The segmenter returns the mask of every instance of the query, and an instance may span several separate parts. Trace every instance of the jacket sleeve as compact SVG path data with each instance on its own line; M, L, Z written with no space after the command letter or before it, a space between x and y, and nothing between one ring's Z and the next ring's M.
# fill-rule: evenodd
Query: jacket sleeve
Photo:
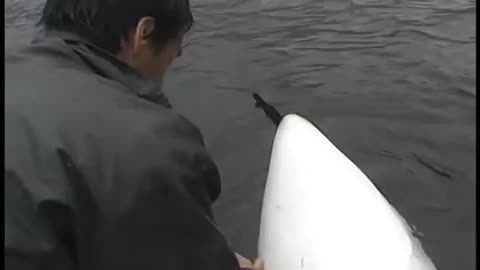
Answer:
M81 169L76 172L74 161L69 160L68 154L59 152L74 190L74 216L76 232L76 255L81 269L95 270L114 269L170 270L194 269L217 270L239 269L233 252L214 222L211 205L220 194L220 177L217 168L207 153L200 132L185 119L178 117L156 123L144 131L130 132L126 139L114 149L111 159L105 166L103 175L109 175L98 184L82 178Z

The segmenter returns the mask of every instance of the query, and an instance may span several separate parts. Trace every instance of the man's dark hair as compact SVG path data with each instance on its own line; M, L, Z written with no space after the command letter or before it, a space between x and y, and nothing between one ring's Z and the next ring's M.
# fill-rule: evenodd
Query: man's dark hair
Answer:
M70 31L82 36L94 44L112 53L117 53L120 49L121 40L126 38L130 30L134 29L140 19L147 16L151 17L155 19L155 29L151 36L152 43L159 49L170 39L175 37L181 33L189 30L193 23L193 17L190 9L189 0L47 0L40 22L48 30Z

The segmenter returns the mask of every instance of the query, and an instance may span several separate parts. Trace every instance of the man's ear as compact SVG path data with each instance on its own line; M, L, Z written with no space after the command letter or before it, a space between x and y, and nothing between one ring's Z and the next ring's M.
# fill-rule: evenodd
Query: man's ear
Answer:
M148 46L150 41L149 40L151 35L155 29L155 19L151 17L143 17L138 21L133 37L133 49L134 53L137 53L141 51L144 47Z

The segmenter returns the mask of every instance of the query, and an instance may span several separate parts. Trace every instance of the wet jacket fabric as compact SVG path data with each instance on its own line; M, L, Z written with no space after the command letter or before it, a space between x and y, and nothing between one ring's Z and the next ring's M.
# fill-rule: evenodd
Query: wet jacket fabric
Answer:
M218 170L206 151L200 132L191 122L174 112L156 84L145 80L126 64L78 36L63 32L49 32L38 37L29 45L6 54L5 71L5 247L6 269L91 270L138 269L147 270L172 269L219 270L238 269L234 254L214 222L211 206L220 194L220 179Z

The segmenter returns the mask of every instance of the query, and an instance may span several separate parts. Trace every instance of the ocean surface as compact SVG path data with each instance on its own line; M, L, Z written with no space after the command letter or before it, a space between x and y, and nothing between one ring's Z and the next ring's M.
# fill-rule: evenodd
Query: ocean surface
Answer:
M217 220L234 249L250 257L255 257L263 192L275 128L262 112L255 108L251 93L255 90L284 113L297 112L319 125L327 136L377 184L401 214L421 233L423 245L439 270L475 270L476 127L475 120L476 101L475 50L476 1L469 0L191 0L196 23L186 38L183 56L175 62L164 84L164 90L177 110L195 122L203 131L208 149L219 167L223 180L223 194L215 206ZM44 0L5 0L6 46L17 46L28 41L35 29Z

